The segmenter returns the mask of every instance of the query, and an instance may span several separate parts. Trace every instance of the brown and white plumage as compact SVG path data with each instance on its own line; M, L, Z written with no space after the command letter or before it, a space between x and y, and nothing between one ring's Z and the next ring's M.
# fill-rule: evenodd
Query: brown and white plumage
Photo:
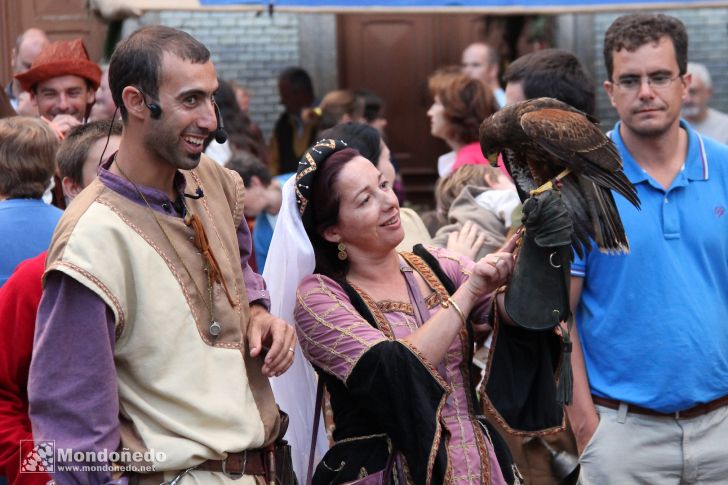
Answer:
M553 179L566 168L571 172L556 185L574 223L573 245L578 254L583 254L582 247L591 247L589 239L593 239L601 250L607 252L629 252L629 244L611 190L615 190L638 208L640 204L636 190L624 174L620 157L613 143L599 129L594 118L560 101L550 98L537 98L505 107L482 122L480 129L481 148L486 157L501 152L505 165L517 186L522 202L528 197L531 191Z

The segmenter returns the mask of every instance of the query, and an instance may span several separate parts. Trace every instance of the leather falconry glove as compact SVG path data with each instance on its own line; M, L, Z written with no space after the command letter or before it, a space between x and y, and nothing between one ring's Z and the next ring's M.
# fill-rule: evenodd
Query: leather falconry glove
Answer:
M540 194L528 198L523 205L523 222L525 229L513 274L505 294L505 309L509 317L518 325L529 329L538 330L550 329L570 317L569 296L570 268L572 254L571 243L573 224L559 193L553 190L549 190Z
M535 331L552 329L564 321L569 322L561 328L561 355L556 399L561 405L572 403L573 375L570 362L572 346L570 335L571 326L569 297L571 260L572 256L571 242L573 231L573 222L558 191L550 190L526 199L523 208L523 222L525 229L513 274L505 294L505 310L511 319L518 325Z

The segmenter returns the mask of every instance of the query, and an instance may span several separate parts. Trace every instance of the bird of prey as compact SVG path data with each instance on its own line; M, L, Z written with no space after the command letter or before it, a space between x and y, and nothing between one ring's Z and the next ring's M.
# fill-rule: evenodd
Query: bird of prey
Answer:
M629 244L610 189L615 190L636 207L641 206L636 190L624 174L620 157L613 143L598 128L596 119L560 101L550 98L537 98L504 107L482 122L480 129L480 144L484 155L489 158L500 153L507 169L516 184L522 202L531 195L552 188L561 192L562 199L572 219L574 227L572 246L581 257L591 246L591 238L602 252L629 253Z

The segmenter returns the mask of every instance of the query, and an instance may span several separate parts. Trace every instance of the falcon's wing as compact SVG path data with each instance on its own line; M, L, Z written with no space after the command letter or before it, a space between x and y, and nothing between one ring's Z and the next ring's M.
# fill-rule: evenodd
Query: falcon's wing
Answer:
M582 113L558 108L547 108L522 114L521 119L521 127L531 140L575 172L581 174L606 188L614 189L639 208L639 202L635 190L622 171L621 159L612 142Z

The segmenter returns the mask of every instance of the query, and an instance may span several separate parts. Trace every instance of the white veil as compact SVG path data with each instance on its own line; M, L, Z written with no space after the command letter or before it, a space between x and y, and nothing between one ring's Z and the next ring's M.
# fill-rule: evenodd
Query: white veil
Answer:
M313 273L315 266L315 260L313 248L306 233L297 208L294 185L296 176L288 178L282 189L282 203L271 242L263 275L270 293L271 305L271 313L281 318L290 324L294 324L293 312L296 299L296 291L300 282L304 277ZM312 432L317 383L317 377L313 368L303 355L300 345L296 345L294 363L283 375L270 379L276 401L282 410L289 414L290 420L289 428L285 436L292 448L294 470L301 484L306 480L311 436ZM319 462L329 447L322 419L319 426L315 454L315 463Z

